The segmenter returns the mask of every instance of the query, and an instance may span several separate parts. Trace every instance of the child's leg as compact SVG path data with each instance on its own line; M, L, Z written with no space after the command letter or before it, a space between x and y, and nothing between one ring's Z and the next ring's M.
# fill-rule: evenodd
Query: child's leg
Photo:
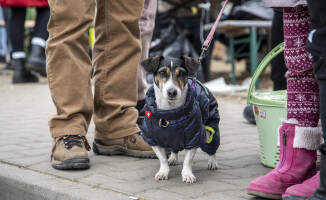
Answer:
M294 185L299 184L313 176L316 172L316 161L317 157L316 150L321 140L321 130L317 126L319 115L319 107L318 84L312 71L312 62L309 58L306 46L306 41L310 28L308 8L300 6L295 8L283 8L283 19L284 41L285 42L284 55L286 62L286 66L288 70L286 74L287 82L287 116L288 120L292 118L297 120L299 124L298 126L294 120L288 121L283 123L279 130L280 146L280 160L278 166L266 175L255 179L251 181L250 185L247 189L248 193L257 196L268 198L282 198L282 196L288 188Z
M283 20L284 38L285 46L284 51L284 55L286 62L286 66L288 70L286 74L287 82L287 119L294 118L299 121L301 126L310 127L316 127L319 119L319 107L318 84L312 70L312 61L309 59L306 44L307 37L310 30L309 13L307 7L300 6L295 8L284 8Z

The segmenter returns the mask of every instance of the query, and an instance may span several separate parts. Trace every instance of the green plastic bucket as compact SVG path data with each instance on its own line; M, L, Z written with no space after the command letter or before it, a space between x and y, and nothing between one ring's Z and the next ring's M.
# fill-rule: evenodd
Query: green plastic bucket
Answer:
M259 76L264 69L270 62L272 59L284 50L284 43L281 43L272 50L266 56L259 65L256 70L252 78L248 93L247 103L253 105L254 113L259 134L260 148L260 159L262 164L268 167L274 168L278 164L279 158L279 154L280 150L277 144L277 140L278 128L281 124L280 118L286 119L286 90L275 91L269 92L253 92L254 87L257 80Z

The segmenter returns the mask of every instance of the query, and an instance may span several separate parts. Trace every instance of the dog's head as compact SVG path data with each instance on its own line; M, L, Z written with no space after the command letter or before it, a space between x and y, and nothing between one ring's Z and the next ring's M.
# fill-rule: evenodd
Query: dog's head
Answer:
M156 57L149 58L145 60L141 63L144 68L148 73L152 73L154 77L154 83L160 91L162 97L167 100L171 102L172 101L179 100L182 98L182 94L186 94L188 79L188 72L193 73L197 71L201 63L196 59L190 57L184 56L179 57L181 58L165 58L162 56L154 56Z

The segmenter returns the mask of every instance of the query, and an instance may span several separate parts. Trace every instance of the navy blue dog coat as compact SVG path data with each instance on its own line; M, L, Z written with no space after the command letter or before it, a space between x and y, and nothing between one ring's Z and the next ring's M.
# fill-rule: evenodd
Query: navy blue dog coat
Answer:
M218 125L220 119L218 111L218 105L216 100L211 93L201 82L188 79L188 90L185 105L173 110L163 110L157 109L155 101L154 89L152 85L146 93L146 107L145 105L146 115L141 128L142 136L147 143L152 146L159 146L163 148L171 148L172 152L176 153L184 149L191 149L200 147L205 152L209 155L215 154L220 144L220 137ZM211 137L207 140L205 130L209 130L211 133ZM191 87L193 83L195 87Z

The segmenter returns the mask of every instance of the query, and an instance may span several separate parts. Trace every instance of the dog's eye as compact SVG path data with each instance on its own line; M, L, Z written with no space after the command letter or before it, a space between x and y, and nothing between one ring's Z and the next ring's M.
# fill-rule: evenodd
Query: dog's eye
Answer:
M160 76L164 76L165 77L167 75L165 71L160 71L159 74Z
M178 75L180 77L185 77L187 75L186 72L180 71Z

